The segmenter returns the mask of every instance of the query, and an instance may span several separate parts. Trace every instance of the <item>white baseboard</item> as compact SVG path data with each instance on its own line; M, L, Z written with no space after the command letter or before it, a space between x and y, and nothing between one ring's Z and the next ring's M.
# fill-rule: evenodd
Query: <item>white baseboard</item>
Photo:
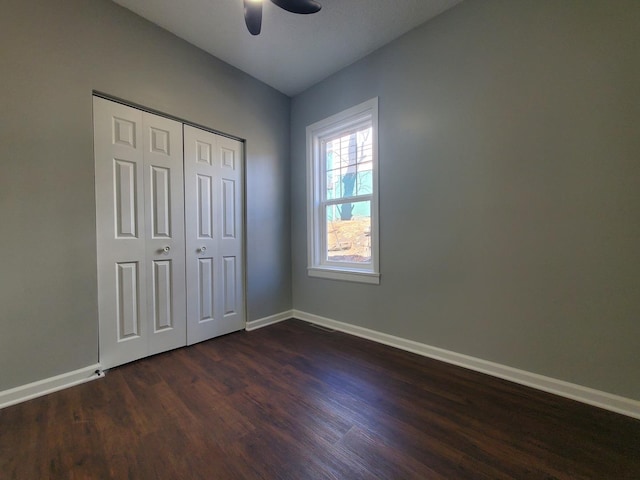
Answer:
M293 310L289 310L283 312L259 319L247 322L246 323L245 331L250 331L254 330L286 320L293 318Z
M338 321L294 309L252 321L246 323L246 331L259 329L291 318L295 318L421 355L507 380L635 418L640 419L640 401L635 400L552 378L469 356ZM95 372L101 368L98 363L84 368L0 392L0 409L99 378Z
M640 401L635 400L552 378L450 351L357 326L352 325L294 309L292 317L302 320L384 344L414 353L483 373L591 405L635 418L640 419Z
M93 380L100 377L95 372L101 368L99 364L95 364L81 369L31 383L0 392L0 409L70 387Z

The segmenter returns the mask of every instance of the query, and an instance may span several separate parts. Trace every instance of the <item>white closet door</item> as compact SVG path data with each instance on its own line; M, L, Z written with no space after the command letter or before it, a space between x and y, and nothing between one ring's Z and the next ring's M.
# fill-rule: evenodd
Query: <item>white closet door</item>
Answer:
M182 149L181 124L94 96L94 140L96 179L98 276L99 321L100 329L100 361L103 368L108 368L186 344L184 256Z
M183 148L182 133L182 124L156 115L144 113L143 118L145 213L147 308L149 335L149 355L186 345L186 304L184 222Z
M184 125L186 260L187 284L187 343L191 344L245 328L245 317L242 274L243 270L242 231L242 142Z
M145 356L147 351L145 248L143 191L144 193L143 169L142 112L98 98L94 98L94 135L97 217L98 296L100 326L100 362L106 368Z

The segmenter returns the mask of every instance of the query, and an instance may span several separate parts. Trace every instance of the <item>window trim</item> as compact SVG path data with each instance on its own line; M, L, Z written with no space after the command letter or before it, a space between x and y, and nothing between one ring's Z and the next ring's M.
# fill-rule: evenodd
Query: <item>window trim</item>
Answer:
M307 272L310 277L315 277L373 284L380 284L379 255L378 168L378 96L306 127L307 157L307 247L308 259ZM372 130L372 194L359 195L342 199L330 199L329 203L353 203L359 199L370 200L371 218L371 263L364 265L353 263L331 262L323 259L326 247L326 220L320 211L324 206L322 194L326 175L326 165L323 168L322 141L346 130L353 129L370 122Z

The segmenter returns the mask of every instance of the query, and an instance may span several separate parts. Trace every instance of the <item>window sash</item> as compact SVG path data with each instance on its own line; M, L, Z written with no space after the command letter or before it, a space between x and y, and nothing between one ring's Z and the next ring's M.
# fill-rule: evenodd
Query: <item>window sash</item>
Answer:
M371 247L371 231L373 227L373 219L371 214L372 204L372 200L361 200L359 203L369 210L369 215L362 217L355 215L352 221L356 221L369 218L368 227L369 233L358 234L352 227L348 232L343 232L344 237L338 236L336 231L330 231L327 207L339 205L352 205L356 203L351 201L342 202L337 204L333 203L321 205L319 209L319 213L321 220L321 227L319 228L321 237L320 258L320 264L323 265L346 267L358 269L370 269L373 264L373 257ZM361 261L337 260L331 258L331 251L329 239L331 233L335 233L337 237L334 242L339 249L343 241L349 244L348 250L353 252L349 256L355 257L360 256L368 250L369 254L369 261ZM339 222L345 222L344 220L336 219Z

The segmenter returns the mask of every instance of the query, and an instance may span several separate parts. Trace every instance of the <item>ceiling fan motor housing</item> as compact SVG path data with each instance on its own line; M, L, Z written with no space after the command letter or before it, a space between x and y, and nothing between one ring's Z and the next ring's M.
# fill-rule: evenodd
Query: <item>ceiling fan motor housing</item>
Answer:
M261 31L262 17L262 1L250 0L244 0L244 13L246 26L252 35L259 35ZM270 0L273 4L289 12L297 14L311 14L316 13L321 10L321 5L316 0Z

